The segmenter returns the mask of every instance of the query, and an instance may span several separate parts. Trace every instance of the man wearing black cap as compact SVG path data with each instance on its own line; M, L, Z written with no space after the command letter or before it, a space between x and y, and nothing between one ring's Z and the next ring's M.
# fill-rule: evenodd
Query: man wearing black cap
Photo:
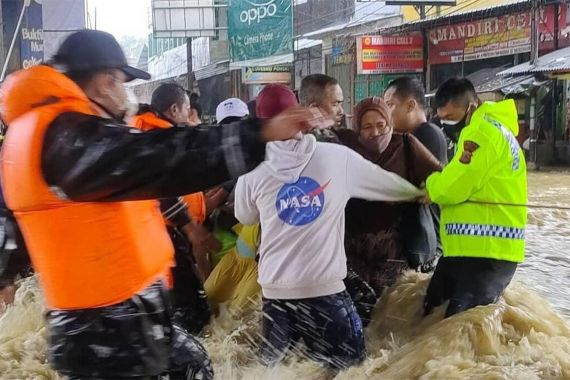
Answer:
M110 34L86 29L73 34L64 41L53 60L53 67L38 66L15 73L3 82L0 110L3 119L9 126L2 153L1 172L5 200L20 225L46 300L50 363L61 374L71 379L143 379L167 373L174 379L212 379L213 373L207 354L200 343L172 321L165 289L165 276L173 262L173 250L155 199L190 193L211 187L255 168L265 157L265 141L292 138L311 116L307 110L297 109L283 114L265 125L255 119L225 128L173 128L143 133L124 124L123 119L130 106L124 83L136 78L149 79L149 74L129 66L119 45Z

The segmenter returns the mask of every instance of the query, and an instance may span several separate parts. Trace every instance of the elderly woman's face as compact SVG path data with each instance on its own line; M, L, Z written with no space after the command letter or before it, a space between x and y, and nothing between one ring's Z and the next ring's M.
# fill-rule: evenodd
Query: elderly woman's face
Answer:
M378 112L373 110L370 110L364 114L361 120L359 134L361 138L366 139L374 138L374 137L388 133L390 131L390 127L387 123L386 119Z

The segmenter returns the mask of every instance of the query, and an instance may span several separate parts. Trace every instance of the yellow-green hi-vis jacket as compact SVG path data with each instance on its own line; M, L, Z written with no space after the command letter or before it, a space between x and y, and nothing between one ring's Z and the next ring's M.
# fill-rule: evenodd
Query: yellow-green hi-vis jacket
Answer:
M517 262L524 261L525 239L525 230L527 219L527 182L525 158L515 137L518 133L518 122L516 106L512 99L499 102L485 102L474 113L469 124L461 133L456 154L452 160L442 172L432 174L428 179L426 185L428 193L433 202L441 205L441 237L445 257L464 257L487 258Z

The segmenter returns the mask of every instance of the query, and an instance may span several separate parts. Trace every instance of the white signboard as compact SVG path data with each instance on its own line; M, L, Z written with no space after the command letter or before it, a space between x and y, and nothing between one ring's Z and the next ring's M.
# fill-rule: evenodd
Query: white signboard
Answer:
M211 37L216 35L215 8L213 0L152 0L152 14L154 33L157 38L196 37Z

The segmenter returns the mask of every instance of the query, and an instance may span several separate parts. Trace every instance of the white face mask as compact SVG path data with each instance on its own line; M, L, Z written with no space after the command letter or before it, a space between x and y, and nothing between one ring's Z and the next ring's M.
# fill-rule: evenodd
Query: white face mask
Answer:
M125 116L124 119L127 120L136 114L138 110L138 100L134 92L131 88L126 88L126 93L127 95L124 107Z
M443 119L439 122L443 125L455 126L459 124L462 121L460 120L457 121L453 120L447 120Z

